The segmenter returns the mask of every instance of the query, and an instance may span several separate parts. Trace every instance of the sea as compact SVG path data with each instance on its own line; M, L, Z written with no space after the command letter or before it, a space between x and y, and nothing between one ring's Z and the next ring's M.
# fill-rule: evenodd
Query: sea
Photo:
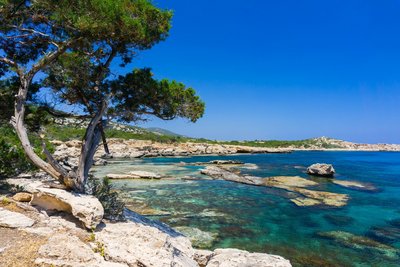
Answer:
M112 180L113 187L119 191L128 208L143 214L147 217L167 224L188 236L196 247L203 249L230 248L280 255L290 260L293 266L400 266L400 152L354 152L332 151L297 151L292 153L282 154L260 154L248 155L175 157L111 160L108 165L94 167L93 172L96 177L102 178L111 173L128 173L135 170L150 171L163 175L166 179L154 180ZM338 207L320 205L312 206L298 206L290 200L299 196L297 193L277 188L254 186L221 180L213 180L199 173L205 166L192 164L217 160L237 160L245 163L251 167L239 169L244 174L265 178L276 176L298 176L318 183L308 189L337 193L347 194L349 198L346 206ZM334 178L326 178L311 176L306 173L306 167L314 163L332 163L336 171ZM334 180L344 180L368 185L367 189L352 187L344 187L334 183Z

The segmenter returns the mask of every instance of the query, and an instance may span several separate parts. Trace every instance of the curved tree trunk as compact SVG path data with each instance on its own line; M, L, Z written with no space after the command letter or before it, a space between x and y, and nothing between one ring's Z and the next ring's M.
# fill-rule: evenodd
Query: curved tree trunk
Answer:
M28 158L38 167L49 174L56 179L64 183L62 173L51 165L40 158L35 152L29 140L26 128L24 124L25 112L25 104L28 91L28 88L30 84L30 79L22 78L20 80L21 84L16 98L14 116L11 120L11 122L13 125L21 142L23 148Z
M75 186L80 192L85 192L85 185L87 181L88 177L89 171L93 164L93 158L102 136L103 127L102 122L103 124L102 118L107 108L107 102L103 101L100 108L95 114L95 115L90 122L87 128L82 144L81 154L80 155L78 168L76 174Z

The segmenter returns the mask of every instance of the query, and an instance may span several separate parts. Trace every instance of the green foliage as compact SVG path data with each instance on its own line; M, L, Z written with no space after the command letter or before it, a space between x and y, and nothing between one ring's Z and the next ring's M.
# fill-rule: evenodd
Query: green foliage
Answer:
M11 126L4 125L0 127L0 177L6 177L20 174L20 173L32 171L37 169L27 158L21 145L18 137L14 130ZM46 157L42 152L42 140L35 134L31 133L29 136L32 142L35 152L44 159ZM50 152L54 152L54 148L46 139L46 147Z
M193 122L202 117L204 111L205 105L195 93L192 88L187 88L184 84L174 81L163 80L159 81L153 78L153 75L148 67L143 69L136 69L132 72L115 80L110 82L111 91L113 96L112 101L112 108L108 111L122 121L128 122L142 119L142 116L153 115L165 120L170 120L178 117L187 118Z
M92 192L93 195L98 198L102 205L104 209L104 217L110 220L120 221L124 219L123 212L125 205L119 198L118 193L112 190L112 186L108 178L104 178L104 179L100 181L93 177L90 177L87 187L88 187L87 192Z
M15 75L6 79L0 81L0 123L5 124L9 122L11 118L14 114L14 107L15 95L17 94L20 83L19 79ZM29 89L28 101L34 101L35 95L38 91L41 86L37 83L32 83ZM37 114L38 116L34 119L32 113L31 116L32 119L28 125L33 130L38 124L38 118L43 118L43 114ZM27 114L35 112L31 110L30 111L28 107ZM35 110L37 108L31 107Z
M46 126L46 137L52 140L68 141L71 140L80 140L84 137L85 130L84 128L80 128L68 126L61 126L53 124L51 124Z
M29 162L26 157L23 150L20 145L17 137L10 127L1 127L0 130L0 177L6 177L33 170L35 169L34 165Z

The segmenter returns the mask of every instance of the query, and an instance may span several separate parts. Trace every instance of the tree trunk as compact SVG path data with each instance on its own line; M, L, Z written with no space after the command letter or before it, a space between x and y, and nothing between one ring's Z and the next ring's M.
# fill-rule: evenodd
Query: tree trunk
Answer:
M20 77L20 86L18 91L18 95L16 96L14 116L11 120L11 122L14 127L21 142L23 148L27 157L31 160L33 164L64 184L68 187L70 185L68 177L64 174L68 173L60 167L58 168L52 165L49 159L50 164L46 162L36 154L30 142L24 122L25 114L25 104L29 87L31 82L31 78Z
M100 129L99 129L101 133L101 136L104 149L106 156L109 156L110 154L109 148L107 142L107 141L104 130L103 123L100 123L99 125Z
M93 158L101 138L102 129L103 125L101 120L104 114L107 107L107 102L103 101L99 109L91 120L86 130L84 138L82 142L82 147L77 171L76 173L75 188L81 192L85 192L85 185L88 177L89 171L93 164Z

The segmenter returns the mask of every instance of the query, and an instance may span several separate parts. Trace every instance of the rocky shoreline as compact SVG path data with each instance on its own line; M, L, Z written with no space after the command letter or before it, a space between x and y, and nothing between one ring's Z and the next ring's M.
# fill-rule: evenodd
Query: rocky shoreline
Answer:
M279 153L290 153L294 151L400 151L400 145L378 144L358 144L342 141L334 144L341 148L322 148L321 146L301 147L274 148L256 147L233 145L198 143L162 143L133 139L129 140L110 138L108 144L111 154L105 157L102 145L99 145L94 158L96 165L101 165L106 163L106 157L121 158L165 157L181 157L201 155L223 155L246 154ZM81 141L73 140L64 142L56 140L51 142L55 147L55 158L59 161L64 162L67 169L77 165L77 159L80 153L81 145Z
M291 266L290 262L282 257L263 253L253 253L236 249L217 249L213 251L194 249L188 238L164 224L150 220L127 209L124 213L126 220L121 222L112 222L102 218L102 207L96 198L68 192L60 189L48 188L43 184L43 180L23 179L9 179L8 182L25 192L23 198L19 197L17 192L14 196L10 194L0 197L0 266L58 266L129 267L133 266L142 267L165 267L169 266L184 267L222 267L226 266L235 267L247 266L264 267L287 267Z

